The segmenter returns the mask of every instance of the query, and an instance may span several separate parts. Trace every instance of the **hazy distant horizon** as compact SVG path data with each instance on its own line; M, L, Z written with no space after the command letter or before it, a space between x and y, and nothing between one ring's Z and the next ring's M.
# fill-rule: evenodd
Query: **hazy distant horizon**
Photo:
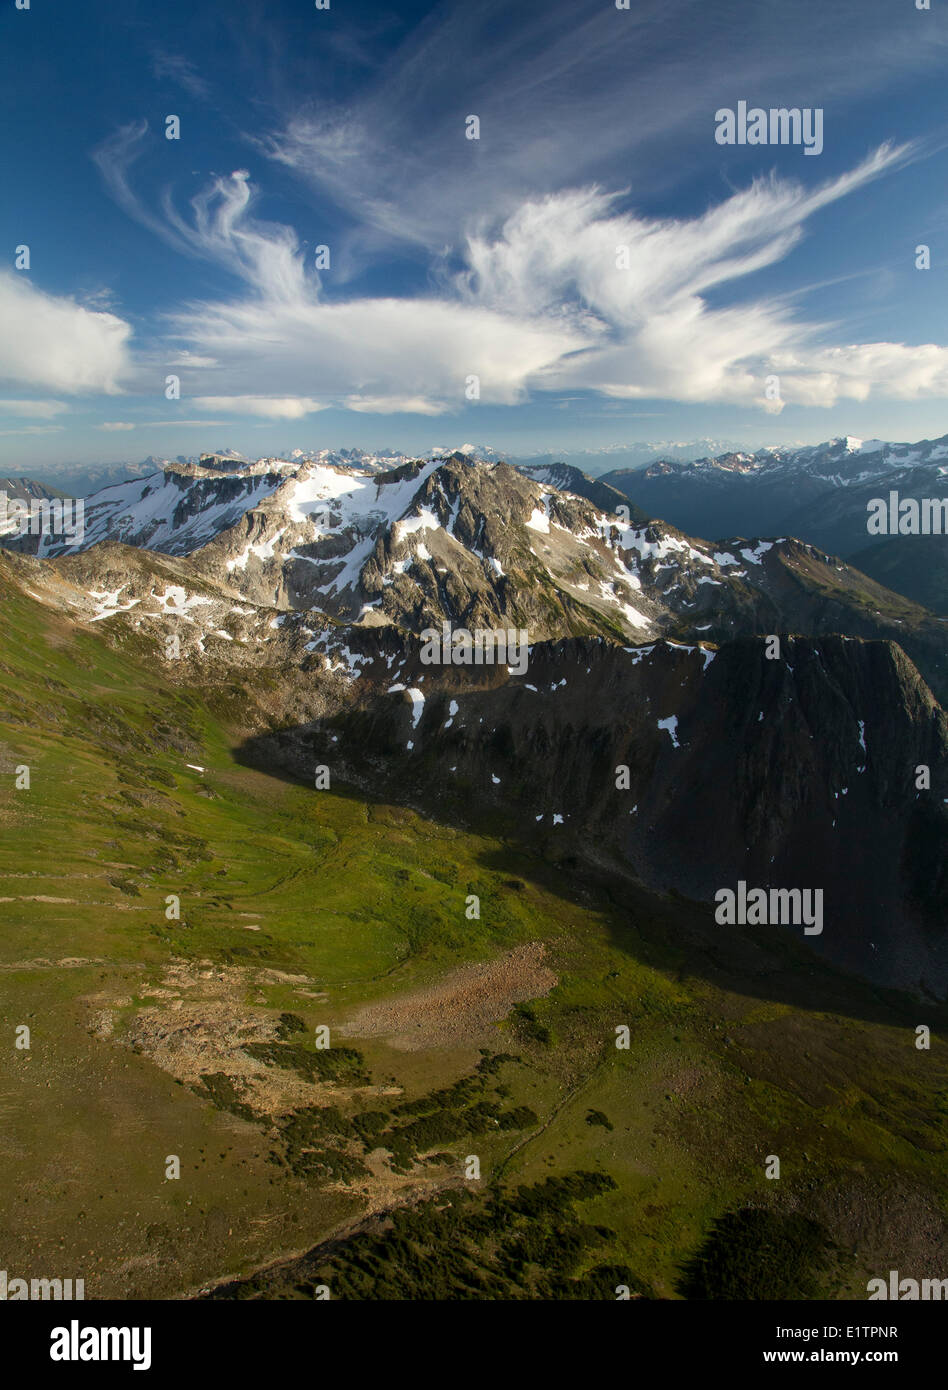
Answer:
M479 457L482 453L519 465L565 462L595 477L619 468L642 468L662 457L683 463L732 451L754 452L771 447L801 447L828 442L824 439L779 441L773 439L745 440L701 438L693 440L651 440L612 444L598 449L546 449L520 454L486 441L473 445ZM91 460L86 462L75 460L6 471L9 477L23 477L52 486L81 482L90 491L124 477L141 476L152 464L156 469L166 462L184 464L197 462L201 456L234 453L250 464L264 457L291 461L300 448L266 448L251 454L220 443L195 454L149 455L139 458ZM316 444L302 450L302 454L358 452L379 456L428 458L437 452L472 446L466 441L453 441L448 444L433 444L414 450L385 445L370 447L351 442L343 444Z

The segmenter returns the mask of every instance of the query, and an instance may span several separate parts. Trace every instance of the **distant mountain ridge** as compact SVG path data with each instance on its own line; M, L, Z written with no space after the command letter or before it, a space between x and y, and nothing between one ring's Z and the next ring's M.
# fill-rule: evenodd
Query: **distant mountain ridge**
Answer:
M623 470L636 471L658 459L686 462L742 449L747 447L733 440L706 438L689 441L642 441L620 442L589 449L563 448L554 453L539 453L510 459L522 465L535 467L563 462L576 467L597 478L614 471L621 465Z
M616 470L600 478L653 516L662 517L692 534L710 537L738 532L749 534L789 533L849 560L907 597L937 605L937 612L948 613L948 562L944 546L917 544L924 537L872 537L867 530L868 502L895 490L902 500L948 497L948 435L911 444L845 437L802 448L773 447L752 452L731 452L690 462L660 459L644 470ZM931 584L926 577L933 561L940 576Z
M111 486L155 473L174 466L202 466L224 470L252 466L253 462L240 452L229 448L221 448L194 455L178 455L173 458L151 455L140 461L98 465L65 464L39 470L44 479L22 479L39 488L48 487L50 495L86 496ZM298 464L309 462L333 466L382 471L399 466L418 455L387 447L366 451L357 447L335 449L324 447L307 450L299 448L280 451L263 457ZM466 444L456 447L434 446L426 452L431 457L458 452L470 457L498 460L505 456L488 446Z
M566 450L525 456L485 444L433 445L422 451L425 457L444 456L454 453L489 461L505 461L515 465L546 466L571 459L573 466L595 476L621 463L640 467L658 458L692 459L742 446L726 440L700 439L685 443L666 441L614 444L591 450ZM70 495L82 496L130 478L145 476L170 464L198 464L203 459L215 459L230 465L250 462L241 452L228 448L221 448L200 454L169 457L151 455L138 462L87 465L66 463L38 470L50 485ZM388 446L372 450L353 447L303 449L298 447L278 450L267 456L298 462L312 462L344 467L391 468L420 455Z

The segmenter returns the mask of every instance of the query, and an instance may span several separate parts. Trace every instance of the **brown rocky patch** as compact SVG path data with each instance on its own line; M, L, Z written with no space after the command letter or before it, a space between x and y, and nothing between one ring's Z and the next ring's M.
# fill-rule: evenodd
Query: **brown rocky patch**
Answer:
M516 948L496 961L468 965L451 972L436 983L392 999L365 1005L335 1032L350 1037L385 1037L395 1049L406 1050L452 1046L476 1041L489 1034L490 1026L506 1017L515 1004L546 995L557 984L557 976L544 964L545 948L542 942L531 942Z

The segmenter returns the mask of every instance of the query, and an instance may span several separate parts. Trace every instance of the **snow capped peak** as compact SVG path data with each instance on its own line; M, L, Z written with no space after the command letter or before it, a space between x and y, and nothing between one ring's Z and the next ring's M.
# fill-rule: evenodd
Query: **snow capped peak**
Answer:
M666 476L686 478L740 474L770 482L780 475L798 474L840 488L896 477L900 471L933 465L948 458L948 436L914 443L897 443L851 436L840 436L816 445L770 445L751 452L735 451L686 463L662 458L649 466L640 476L646 480ZM613 475L605 474L605 481L611 481Z
M493 462L500 461L504 456L490 446L479 444L466 443L459 446L431 446L430 457L447 457L455 453L471 459Z

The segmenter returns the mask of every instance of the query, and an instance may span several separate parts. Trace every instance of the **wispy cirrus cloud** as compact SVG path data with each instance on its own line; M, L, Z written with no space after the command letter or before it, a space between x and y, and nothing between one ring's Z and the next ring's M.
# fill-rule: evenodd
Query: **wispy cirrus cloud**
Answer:
M948 29L938 15L884 0L794 0L793 18L755 0L638 0L625 12L606 0L446 0L418 7L334 6L330 12L257 2L217 13L179 3L177 20L143 6L130 34L96 30L103 71L122 61L121 81L100 84L94 63L80 73L84 117L64 140L60 107L29 85L10 167L35 215L23 218L11 202L11 239L35 240L33 270L0 285L0 392L22 405L0 410L0 428L55 431L69 420L68 448L96 450L148 428L148 449L195 450L219 421L246 450L267 430L282 444L341 429L326 407L348 412L353 434L414 446L429 433L415 417L456 417L463 436L490 439L553 448L662 412L676 428L711 430L704 417L723 404L728 438L778 434L759 408L845 406L806 423L791 409L780 424L787 433L941 431L947 337L936 312L945 224L946 122L937 84L948 53ZM737 103L825 107L825 153L812 161L793 149L723 149L714 142L715 111ZM77 20L46 53L50 90L68 92L87 32ZM71 217L77 157L91 137L111 208L95 178ZM913 247L932 244L933 273L914 274ZM162 121L168 111L182 113L182 140L167 143ZM316 270L312 247L331 242L332 269ZM180 376L181 400L165 400L168 375ZM468 114L480 117L480 141L464 138ZM779 376L779 400L764 399L764 379ZM924 409L875 406L890 401L930 402ZM474 402L497 409L472 422Z
M297 420L327 408L326 404L304 397L239 396L214 396L193 398L191 403L199 409L217 412L231 412L235 414L257 416L268 419Z
M695 218L655 219L623 211L624 194L593 188L573 189L525 201L499 223L483 215L467 230L459 256L462 268L448 272L440 260L432 266L434 293L407 297L326 297L320 274L308 269L293 230L254 217L254 190L245 170L215 180L192 201L190 222L175 212L168 232L196 254L231 269L245 287L239 295L180 306L168 313L173 359L192 363L187 394L203 409L294 420L336 403L356 412L437 414L462 406L475 380L481 401L511 405L536 392L585 389L616 398L765 404L764 379L779 372L781 401L828 405L841 398L865 399L874 392L908 397L948 390L948 351L937 345L838 344L827 325L805 321L783 298L752 298L723 305L711 302L715 294L784 259L800 242L813 215L906 163L912 149L882 145L849 171L813 187L773 176L758 178ZM214 392L200 390L204 362L213 363Z
M21 416L37 419L52 419L71 408L64 402L56 400L24 399L0 399L0 415L8 415Z
M210 92L210 86L206 79L200 74L194 63L181 54L161 48L155 50L152 61L152 72L157 79L167 79L177 84L193 98L206 99Z
M278 171L290 170L319 200L352 218L325 277L309 262L295 228L261 217L262 198L247 168L216 176L183 208L167 187L148 202L134 190L134 174L150 137L146 121L123 126L95 152L104 180L121 208L177 250L232 274L235 291L165 305L163 339L151 342L150 361L182 368L183 396L205 410L296 420L334 404L356 412L437 414L460 409L471 399L510 406L548 392L589 391L606 398L765 406L948 393L945 347L853 340L843 327L806 318L787 295L761 294L755 275L786 260L800 245L815 215L904 166L919 151L884 143L849 170L809 186L789 177L751 176L695 216L658 216L635 207L636 187L668 186L681 167L705 167L716 158L712 113L733 87L736 60L759 92L786 90L847 100L937 62L946 49L939 32L922 51L916 29L893 26L885 5L801 0L799 25L778 46L751 6L730 1L710 14L694 0L643 0L627 13L599 4L530 4L514 12L500 0L438 7L345 102L293 105L269 135L247 135ZM426 268L427 285L401 294L358 291L366 264L402 256ZM469 111L482 119L481 141L463 139ZM765 401L764 379L780 376L780 402ZM846 34L850 61L840 66L837 39ZM457 55L464 55L463 89L455 79Z
M46 426L26 426L15 429L4 429L0 430L0 435L5 437L16 436L35 436L61 433L65 427L60 425L48 425Z
M718 162L712 133L715 109L745 96L751 103L828 106L843 121L848 104L879 95L906 76L938 72L948 54L948 30L930 25L921 31L910 14L895 22L887 0L795 0L793 26L781 25L777 43L771 18L748 0L638 0L624 13L602 0L526 0L515 8L505 0L439 5L404 41L378 75L346 102L299 101L278 128L252 143L354 219L349 251L356 265L370 259L385 245L400 242L429 252L455 247L468 224L486 211L499 219L511 215L522 202L580 186L620 184L651 196ZM466 141L463 121L470 112L481 119L480 140Z

